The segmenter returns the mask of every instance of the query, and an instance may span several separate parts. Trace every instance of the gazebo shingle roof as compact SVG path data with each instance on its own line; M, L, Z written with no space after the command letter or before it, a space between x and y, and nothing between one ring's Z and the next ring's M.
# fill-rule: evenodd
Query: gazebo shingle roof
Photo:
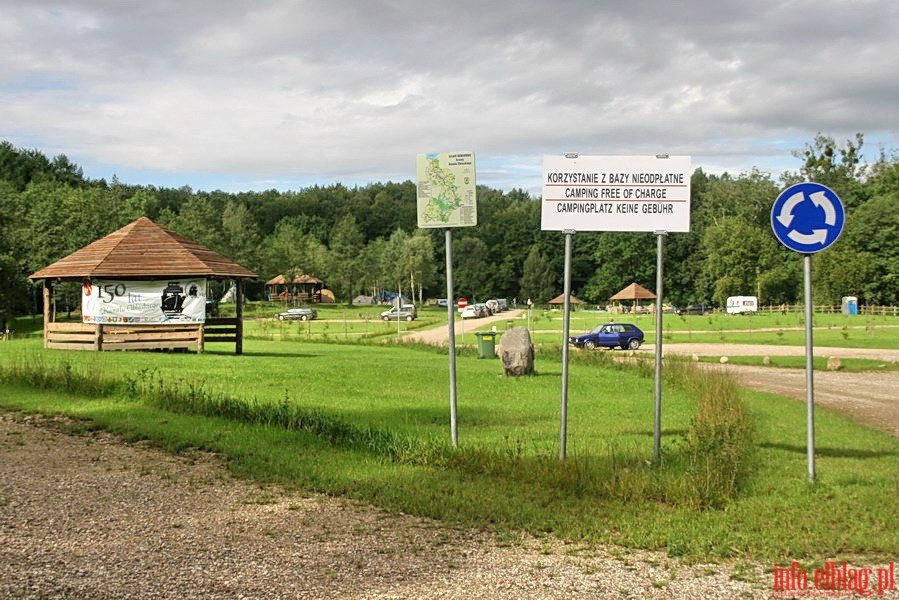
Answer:
M627 300L650 299L655 299L656 295L635 282L631 284L614 295L609 299L614 300Z
M230 278L256 278L256 274L213 251L181 235L157 224L145 216L32 274L29 279L80 279L88 277L145 278L200 276Z

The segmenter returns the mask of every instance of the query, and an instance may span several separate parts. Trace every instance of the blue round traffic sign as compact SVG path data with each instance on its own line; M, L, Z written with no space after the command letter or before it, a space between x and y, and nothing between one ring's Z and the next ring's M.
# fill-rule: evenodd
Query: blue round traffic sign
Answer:
M777 239L790 250L806 254L818 252L832 245L841 234L845 223L845 214L843 205L839 197L828 187L815 183L807 182L794 185L783 191L774 202L771 212L771 225Z

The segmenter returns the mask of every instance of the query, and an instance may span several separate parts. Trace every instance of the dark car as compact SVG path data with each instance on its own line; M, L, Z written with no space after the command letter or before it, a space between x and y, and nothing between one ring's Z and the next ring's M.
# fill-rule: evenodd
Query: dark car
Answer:
M597 326L591 332L569 337L569 343L579 348L594 349L600 347L613 348L617 346L626 349L637 350L644 341L644 332L634 325L626 323L605 323Z
M692 304L685 307L677 309L677 315L707 315L712 312L713 308L709 306L700 304Z
M317 309L310 307L300 307L296 308L292 308L278 314L277 318L282 321L287 320L299 320L303 321L312 320L317 318Z

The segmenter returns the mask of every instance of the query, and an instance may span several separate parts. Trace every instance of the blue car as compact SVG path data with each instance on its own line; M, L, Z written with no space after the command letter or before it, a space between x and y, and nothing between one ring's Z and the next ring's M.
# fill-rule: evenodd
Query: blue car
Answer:
M594 349L600 347L612 348L617 347L624 349L637 350L644 341L644 332L634 325L626 323L605 323L597 326L588 333L569 337L569 343L579 348Z

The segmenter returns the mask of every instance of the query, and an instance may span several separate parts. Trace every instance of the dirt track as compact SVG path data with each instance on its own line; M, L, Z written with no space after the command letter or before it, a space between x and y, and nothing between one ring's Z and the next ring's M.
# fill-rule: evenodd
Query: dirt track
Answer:
M815 371L813 381L815 405L824 406L846 415L860 423L886 432L899 438L899 372L892 371L882 372L849 373L836 371ZM727 369L738 377L744 386L755 390L774 393L805 402L807 395L805 369L792 369L727 365ZM726 344L664 344L663 353L706 356L805 356L805 347ZM899 362L899 350L858 349L815 347L815 356L846 358L863 358L888 362ZM647 344L642 349L654 352L654 346Z

